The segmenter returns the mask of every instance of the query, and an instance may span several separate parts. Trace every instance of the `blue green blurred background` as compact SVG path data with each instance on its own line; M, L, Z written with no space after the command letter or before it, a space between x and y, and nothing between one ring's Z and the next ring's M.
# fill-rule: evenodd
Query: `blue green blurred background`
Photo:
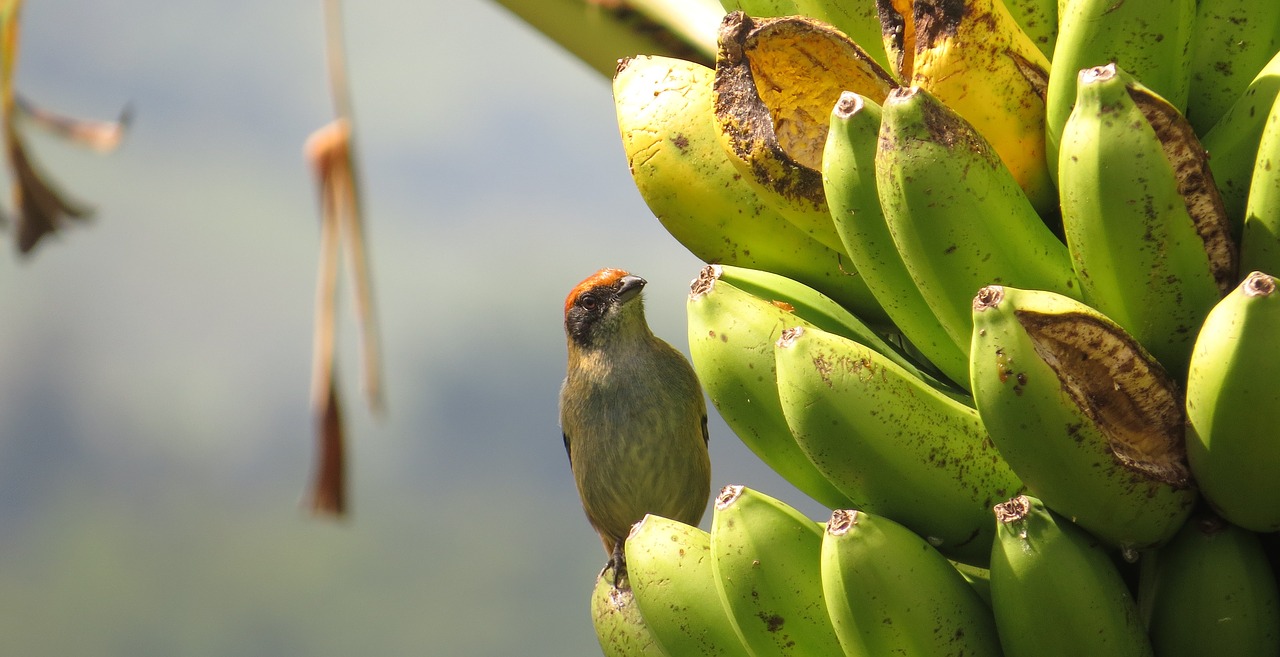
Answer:
M96 217L43 243L32 258L0 255L0 655L599 655L588 612L588 594L604 556L580 511L559 435L555 402L563 372L562 301L570 286L601 266L625 267L648 278L647 307L654 331L686 352L683 297L700 264L653 220L632 185L618 139L608 82L498 6L486 1L347 2L345 26L374 279L384 347L389 412L376 421L358 404L350 304L343 305L339 373L348 410L352 517L338 523L311 518L300 504L311 466L312 438L307 396L317 239L316 191L300 151L306 135L332 118L324 64L321 2L27 0L23 12L17 87L37 104L76 116L110 118L129 103L137 115L123 147L105 157L32 133L33 156L70 194L97 206ZM711 426L715 486L742 482L789 501L817 518L821 510L765 469L715 417Z

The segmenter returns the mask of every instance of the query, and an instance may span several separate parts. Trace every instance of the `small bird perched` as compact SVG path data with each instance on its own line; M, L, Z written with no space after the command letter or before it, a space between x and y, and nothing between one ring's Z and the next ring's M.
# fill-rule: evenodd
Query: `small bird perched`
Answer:
M622 270L605 268L584 280L571 291L565 302L565 328L568 354L567 373L560 394L560 420L570 464L587 519L601 538L618 583L626 569L622 546L631 526L649 513L697 526L704 512L711 491L706 408L695 372L680 352L653 335L645 320L641 292L647 281Z

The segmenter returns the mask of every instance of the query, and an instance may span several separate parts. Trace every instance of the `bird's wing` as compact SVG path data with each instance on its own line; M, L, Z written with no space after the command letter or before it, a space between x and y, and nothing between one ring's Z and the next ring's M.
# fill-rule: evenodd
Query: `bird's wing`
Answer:
M569 437L567 433L562 432L565 450L568 457L571 465L572 465L572 457L571 450L570 441ZM705 421L705 417L704 420L704 438L706 434Z
M701 419L702 427L702 435L704 439L704 444L709 444L708 418L706 414L704 414ZM567 435L566 437L566 448L567 446Z

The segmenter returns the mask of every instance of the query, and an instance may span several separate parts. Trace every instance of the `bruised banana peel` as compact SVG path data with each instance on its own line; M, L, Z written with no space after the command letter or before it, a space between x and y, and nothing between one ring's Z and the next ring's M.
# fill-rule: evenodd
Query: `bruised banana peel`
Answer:
M1086 305L1054 293L988 285L973 301L972 390L979 414L997 448L1032 494L1053 510L1072 519L1106 543L1130 553L1157 546L1169 539L1190 514L1198 496L1186 465L1185 421L1180 390L1150 354L1112 321Z
M745 182L799 229L833 250L844 252L827 208L820 171L831 108L844 90L857 91L880 103L894 84L889 75L858 45L830 26L802 16L757 19L732 11L721 23L715 80L715 120L722 144Z

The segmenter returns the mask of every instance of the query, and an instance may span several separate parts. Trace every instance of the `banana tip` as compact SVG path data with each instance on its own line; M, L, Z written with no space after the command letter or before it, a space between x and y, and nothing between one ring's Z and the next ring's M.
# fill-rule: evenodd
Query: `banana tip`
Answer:
M695 299L708 293L713 289L716 280L720 278L723 272L722 266L715 264L710 264L703 267L696 278L691 281L690 288L690 299Z
M1020 495L1009 500L995 505L993 508L997 522L1004 524L1010 524L1021 520L1029 514L1031 509L1031 504L1029 499L1024 495Z
M991 285L981 288L975 296L972 304L973 310L981 312L999 305L1003 299L1005 292L1003 287L998 285Z
M865 104L863 97L854 92L846 90L842 92L835 106L834 111L836 118L841 119L846 119L856 114L864 108Z
M1264 297L1272 295L1276 289L1276 279L1269 275L1260 271L1254 271L1247 277L1242 285L1245 296L1256 297L1260 296Z
M715 508L722 509L732 505L742 494L745 490L745 486L741 485L727 485L721 489L715 500Z
M827 533L833 536L843 536L853 529L858 522L860 515L857 510L838 509L833 511L831 517L828 521L826 529Z
M776 342L778 347L787 348L793 346L798 339L803 335L805 331L802 327L793 327L782 330L780 337Z

